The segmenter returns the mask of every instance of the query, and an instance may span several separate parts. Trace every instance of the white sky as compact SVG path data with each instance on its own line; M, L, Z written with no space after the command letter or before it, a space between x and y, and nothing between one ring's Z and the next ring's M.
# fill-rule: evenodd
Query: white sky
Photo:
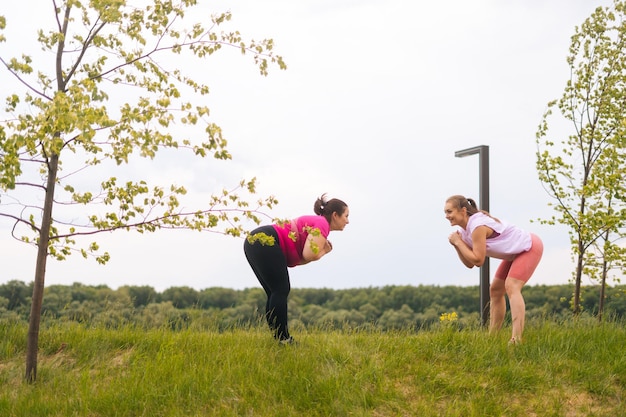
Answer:
M465 269L446 239L453 230L443 216L444 199L455 193L478 199L478 156L454 158L455 151L479 145L490 146L490 212L541 236L545 245L544 257L529 285L567 283L573 271L568 230L562 226L543 226L530 220L551 216L550 199L538 179L535 167L535 134L548 101L560 97L570 72L565 61L573 31L599 5L607 6L610 1L569 0L451 1L354 0L332 1L243 0L211 2L211 13L230 9L234 15L228 30L240 30L245 38L274 38L276 52L284 57L289 70L271 69L269 77L261 77L250 59L230 50L210 57L197 73L211 88L209 103L213 120L223 128L233 160L142 164L146 179L165 185L173 182L185 184L199 198L256 175L260 196L272 194L281 202L271 214L282 219L311 213L315 198L325 192L349 203L351 222L343 232L330 233L335 250L321 261L290 270L292 287L347 288L393 285L478 285L479 269ZM144 235L120 231L97 239L113 258L105 267L75 255L65 262L48 261L46 284L129 285L149 285L160 291L172 286L249 288L259 286L243 255L241 240L209 233L165 231ZM17 54L11 34L22 30L19 47L36 49L36 19L24 19L25 14L40 13L43 23L51 20L51 1L30 1L6 5L8 44L0 44L0 55L5 59ZM10 238L9 223L0 218L0 284L14 279L30 282L34 277L35 249ZM4 97L12 91L5 71L0 71L0 96ZM500 261L491 259L492 274ZM203 17L189 16L190 23Z

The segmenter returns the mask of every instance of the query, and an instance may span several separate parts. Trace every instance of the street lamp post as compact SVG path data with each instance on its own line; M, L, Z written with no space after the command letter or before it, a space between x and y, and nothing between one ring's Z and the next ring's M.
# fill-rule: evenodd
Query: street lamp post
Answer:
M489 211L489 147L485 145L478 146L454 152L456 157L464 157L476 154L479 155L479 202L481 210ZM490 299L489 288L490 278L489 257L486 257L484 262L480 269L480 300L481 312L480 314L482 326L486 325L489 311L489 305Z

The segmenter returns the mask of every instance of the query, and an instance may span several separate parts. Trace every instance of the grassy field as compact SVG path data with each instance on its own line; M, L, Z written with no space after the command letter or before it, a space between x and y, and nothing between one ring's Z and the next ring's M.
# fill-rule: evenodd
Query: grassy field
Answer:
M41 331L37 383L24 383L26 325L0 324L0 416L82 416L461 416L465 417L506 416L626 416L626 330L622 324L573 321L559 324L552 322L528 323L523 345L508 346L509 328L498 335L489 335L482 329L458 330L453 323L443 323L440 329L417 332L321 331L294 331L298 345L278 346L263 327L220 332L85 328L78 325L54 325Z

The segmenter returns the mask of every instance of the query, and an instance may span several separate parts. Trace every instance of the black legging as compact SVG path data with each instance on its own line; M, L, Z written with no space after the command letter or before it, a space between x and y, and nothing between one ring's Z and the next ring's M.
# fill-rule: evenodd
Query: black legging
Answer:
M254 234L261 232L274 237L275 243L271 246L262 244L258 241L252 244L245 240L244 245L244 253L251 267L267 295L267 299L265 315L270 328L273 332L275 338L282 340L290 338L287 323L288 310L287 301L290 290L290 280L286 260L279 243L278 236L272 225L259 227L250 233Z

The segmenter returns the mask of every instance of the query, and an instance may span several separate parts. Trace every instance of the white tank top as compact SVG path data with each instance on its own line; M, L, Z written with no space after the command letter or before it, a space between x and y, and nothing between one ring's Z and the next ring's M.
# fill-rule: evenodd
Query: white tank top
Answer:
M471 236L474 230L480 226L487 226L495 232L486 241L486 252L487 256L499 259L512 260L519 254L529 250L532 245L531 233L503 221L499 222L493 218L481 212L470 215L465 229L461 229L462 240L471 248L473 248Z

